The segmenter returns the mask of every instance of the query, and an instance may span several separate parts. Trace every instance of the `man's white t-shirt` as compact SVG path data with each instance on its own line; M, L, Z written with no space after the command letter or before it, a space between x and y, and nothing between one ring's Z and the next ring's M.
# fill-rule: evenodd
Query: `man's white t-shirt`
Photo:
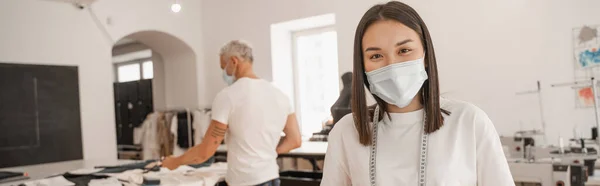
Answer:
M489 186L496 185L508 186L514 184L498 135L491 121L483 111L475 106L464 102L441 99L441 107L452 113L445 117L444 125L437 131L429 135L426 170L426 186ZM390 113L390 117L384 117L384 123L379 122L376 160L376 182L378 186L417 185L418 178L420 145L423 117L423 110L407 113ZM339 121L329 135L329 143L324 166L324 173L321 185L326 186L355 185L370 185L370 146L364 146L360 144L351 113Z
M276 149L288 117L293 111L288 98L284 93L265 80L245 78L240 78L235 83L221 91L216 97L212 107L212 119L228 125L228 132L225 139L228 149L228 154L227 158L228 166L226 177L227 184L231 186L243 186L260 184L279 177L279 168L276 160L277 156Z

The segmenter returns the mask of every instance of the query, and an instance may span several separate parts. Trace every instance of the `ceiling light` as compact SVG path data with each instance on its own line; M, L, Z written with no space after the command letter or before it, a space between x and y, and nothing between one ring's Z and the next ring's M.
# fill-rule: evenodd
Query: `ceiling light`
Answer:
M181 6L179 3L175 2L173 5L172 3L171 10L176 13L180 12L182 7Z

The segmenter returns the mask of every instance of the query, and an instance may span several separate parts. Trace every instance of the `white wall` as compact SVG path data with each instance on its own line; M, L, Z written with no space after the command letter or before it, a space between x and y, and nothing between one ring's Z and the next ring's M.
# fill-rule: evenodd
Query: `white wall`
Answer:
M205 77L197 77L196 70L197 70L194 62L197 56L179 55L172 55L170 56L164 56L165 69L166 107L171 109L186 108L205 108L199 105L199 100L198 95L199 91L196 86L197 82ZM201 94L204 91L203 88ZM207 105L207 103L202 105Z
M550 88L549 83L573 81L573 55L571 49L571 32L573 28L588 24L600 24L600 12L593 9L600 6L600 2L592 0L571 1L549 0L514 0L494 1L464 0L456 1L434 0L404 0L419 11L429 28L434 41L437 55L443 96L469 101L483 108L494 121L499 133L509 135L520 129L540 129L540 124L538 104L535 96L515 96L515 92L534 89L536 80L542 80L545 117L548 127L549 140L554 144L559 136L571 137L573 125L590 126L593 122L593 110L574 110L574 94L567 88ZM207 98L211 98L225 86L220 80L217 55L219 47L228 40L242 38L254 44L256 60L255 67L258 74L267 80L271 80L271 75L269 29L271 24L327 13L335 13L339 44L340 73L352 70L352 60L354 33L358 22L366 10L376 3L386 1L374 0L352 1L338 0L299 1L258 0L249 2L204 1L203 22L205 26L205 51L208 70L213 70L208 76L217 80L208 83ZM589 136L587 127L584 134Z
M271 24L278 23L313 16L325 14L333 12L333 0L258 0L246 1L240 0L234 1L227 1L207 0L202 2L203 9L202 14L206 68L206 77L211 80L207 83L206 98L210 102L219 91L225 87L225 83L222 81L218 55L220 48L227 42L234 39L242 39L247 41L252 45L254 54L254 67L258 76L267 80L272 80L270 28Z
M103 26L109 34L111 39L115 41L127 36L137 40L147 45L157 52L161 54L165 64L165 83L167 90L175 90L166 94L166 104L168 108L179 108L183 107L196 108L202 108L208 104L205 97L205 76L201 75L204 71L204 63L202 42L201 9L201 1L181 1L182 9L179 13L171 12L170 7L173 1L155 0L133 0L129 1L113 0L101 0L94 3L92 8ZM195 56L181 55L176 54L184 54L183 50L189 50L193 52ZM163 36L158 37L150 32L159 31ZM138 33L134 36L129 35L141 31L146 33ZM183 44L173 41L179 39Z
M156 52L152 52L153 72L153 103L154 109L159 110L163 110L167 109L166 98L165 74L165 65L164 60L163 60L161 55Z
M132 52L136 52L149 49L149 47L137 42L132 42L134 43L129 43L116 46L113 47L112 51L112 55L115 56L132 53Z
M180 40L172 35L161 32L151 31L143 31L127 36L128 37L140 41L151 48L155 52L160 54L164 66L165 108L169 109L194 108L201 108L199 105L198 88L198 79L205 77L197 77L197 68L196 60L197 58L192 48L183 41Z
M112 43L107 42L96 28L88 13L84 11L79 11L72 6L49 1L25 0L6 0L0 2L0 40L0 61L7 62L38 64L69 65L75 65L79 67L81 119L84 158L116 158L116 144L112 84L112 72L111 53Z
M158 0L103 0L97 1L91 7L98 17L98 23L93 19L93 15L88 10L80 10L69 4L51 1L33 0L2 0L0 4L0 56L0 61L22 63L75 65L79 66L82 131L84 154L84 159L116 159L116 143L114 113L114 101L113 97L111 51L113 43L126 36L137 32L150 30L165 33L185 42L195 54L192 58L181 59L171 58L177 62L183 62L191 65L180 67L194 72L194 76L189 76L189 71L183 71L187 76L179 79L191 79L197 81L190 81L196 86L188 86L193 90L181 90L191 99L185 100L174 100L172 104L201 105L206 105L204 94L204 77L198 77L199 72L204 72L202 49L201 10L200 1L181 1L183 8L181 12L176 14L170 11L170 1ZM107 28L107 36L101 28ZM166 49L166 53L175 52ZM163 55L165 63L168 59Z

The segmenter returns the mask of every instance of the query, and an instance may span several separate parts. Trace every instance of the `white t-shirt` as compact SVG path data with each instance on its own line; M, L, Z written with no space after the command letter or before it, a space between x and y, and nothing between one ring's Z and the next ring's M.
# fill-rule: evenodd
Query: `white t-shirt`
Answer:
M429 135L427 156L426 181L426 186L506 186L514 184L498 135L490 119L480 108L468 103L443 99L441 99L441 107L451 112L450 116L445 116L444 126L437 131ZM423 110L407 113L390 113L391 122L389 116L384 118L386 124L380 123L378 130L376 169L376 182L378 186L417 185L421 133L423 121ZM364 146L360 144L351 113L339 121L329 135L329 144L325 160L323 179L321 185L326 186L356 185L365 186L370 185L369 167L370 153L370 146Z
M286 123L288 115L294 112L286 95L267 81L259 79L242 78L220 92L215 98L212 109L212 119L224 124L228 124L228 132L225 140L228 148L228 158L227 156L228 168L226 179L229 186L239 186L256 185L279 177L279 168L276 160L277 156L276 149L280 139L280 135Z

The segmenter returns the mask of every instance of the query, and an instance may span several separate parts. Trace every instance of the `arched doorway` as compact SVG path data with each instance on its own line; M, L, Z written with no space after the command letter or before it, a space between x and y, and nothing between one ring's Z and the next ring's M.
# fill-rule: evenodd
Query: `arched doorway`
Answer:
M192 109L197 107L199 99L197 85L196 55L190 46L180 39L167 33L158 31L141 31L126 36L116 42L112 50L114 73L115 106L117 143L120 159L136 159L139 155L123 149L135 149L140 147L134 145L134 128L139 126L148 114L155 111L162 111L178 109Z

